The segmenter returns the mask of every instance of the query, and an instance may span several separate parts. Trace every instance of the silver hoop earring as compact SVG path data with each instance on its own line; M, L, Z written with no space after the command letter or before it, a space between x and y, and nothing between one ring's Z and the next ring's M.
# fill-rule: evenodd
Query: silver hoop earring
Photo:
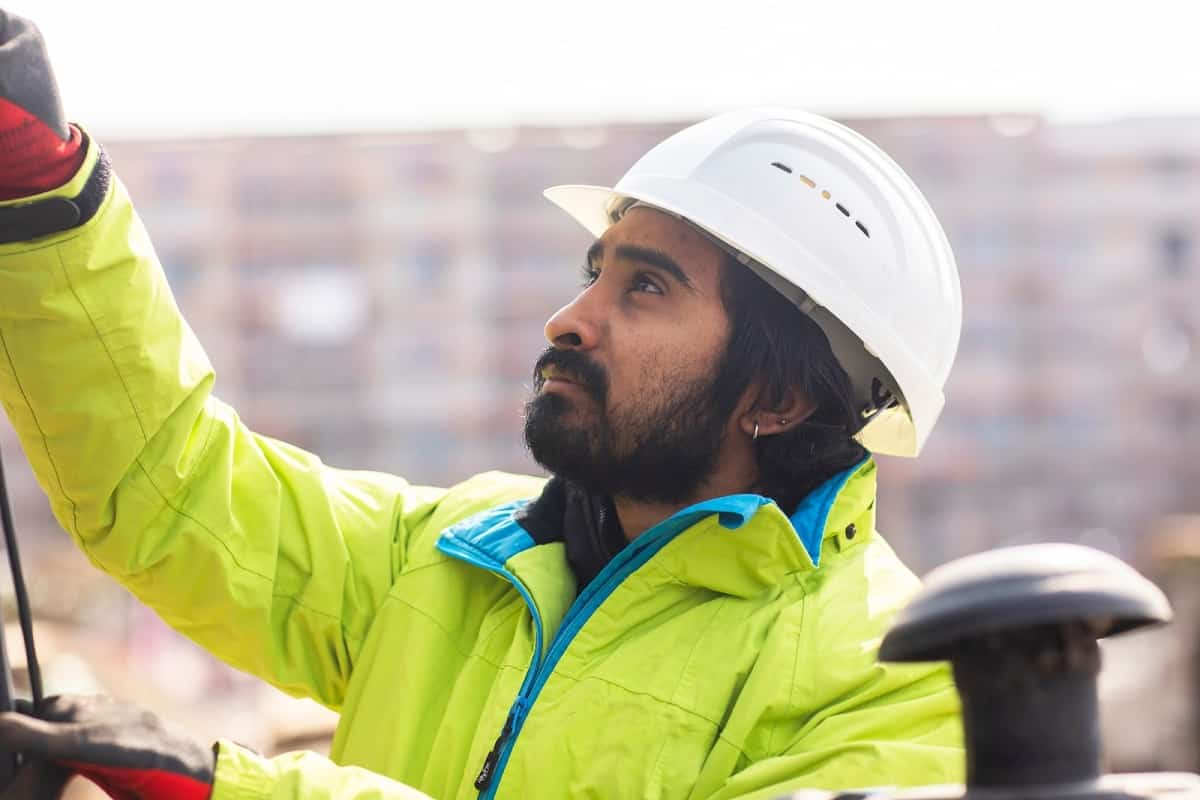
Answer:
M759 424L755 421L752 437L753 440L757 440L759 436Z

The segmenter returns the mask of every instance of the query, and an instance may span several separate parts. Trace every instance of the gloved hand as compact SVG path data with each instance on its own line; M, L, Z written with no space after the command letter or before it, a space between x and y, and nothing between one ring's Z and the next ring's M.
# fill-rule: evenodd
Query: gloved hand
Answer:
M148 711L101 696L68 696L48 697L36 711L19 702L24 711L0 713L0 750L22 753L30 761L29 770L35 770L38 763L54 765L75 772L98 786L116 800L207 800L211 795L216 756L211 748L170 727ZM25 776L27 782L38 778Z
M33 22L0 9L0 200L29 196L53 189L67 182L80 166L85 156L80 131L66 123L57 87L41 35Z

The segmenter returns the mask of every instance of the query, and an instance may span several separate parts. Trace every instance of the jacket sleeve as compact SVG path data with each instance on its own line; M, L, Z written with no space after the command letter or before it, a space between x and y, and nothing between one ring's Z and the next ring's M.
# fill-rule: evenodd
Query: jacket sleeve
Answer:
M217 747L217 759L211 800L431 800L428 796L414 788L361 768L349 766L340 766L314 753L300 751L287 753L271 758L262 757L228 741L220 741Z
M208 359L177 308L149 240L125 192L93 141L78 174L66 186L42 196L1 204L8 207L47 197L83 197L100 182L104 194L88 220L72 229L27 241L0 245L0 398L57 518L94 564L111 574L173 626L236 667L257 674L290 693L308 696L337 709L367 626L404 561L410 538L441 496L441 490L415 488L390 475L329 469L311 454L250 432L227 405L212 397L214 375Z

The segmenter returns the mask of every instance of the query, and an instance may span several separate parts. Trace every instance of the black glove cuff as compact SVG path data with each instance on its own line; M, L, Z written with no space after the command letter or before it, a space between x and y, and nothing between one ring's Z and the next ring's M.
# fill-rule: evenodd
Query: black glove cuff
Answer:
M106 195L111 179L111 164L103 148L82 190L74 198L54 197L18 206L0 207L0 244L27 241L74 228L84 224L96 214ZM82 147L87 148L86 134Z

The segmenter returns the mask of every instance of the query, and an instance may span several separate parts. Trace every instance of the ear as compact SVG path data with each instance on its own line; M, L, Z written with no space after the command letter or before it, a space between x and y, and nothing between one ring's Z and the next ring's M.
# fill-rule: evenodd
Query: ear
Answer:
M793 389L787 392L779 403L769 404L761 402L762 398L758 396L745 405L738 418L739 427L747 436L753 438L757 429L757 437L776 435L791 430L806 420L816 409L816 404L802 392Z

